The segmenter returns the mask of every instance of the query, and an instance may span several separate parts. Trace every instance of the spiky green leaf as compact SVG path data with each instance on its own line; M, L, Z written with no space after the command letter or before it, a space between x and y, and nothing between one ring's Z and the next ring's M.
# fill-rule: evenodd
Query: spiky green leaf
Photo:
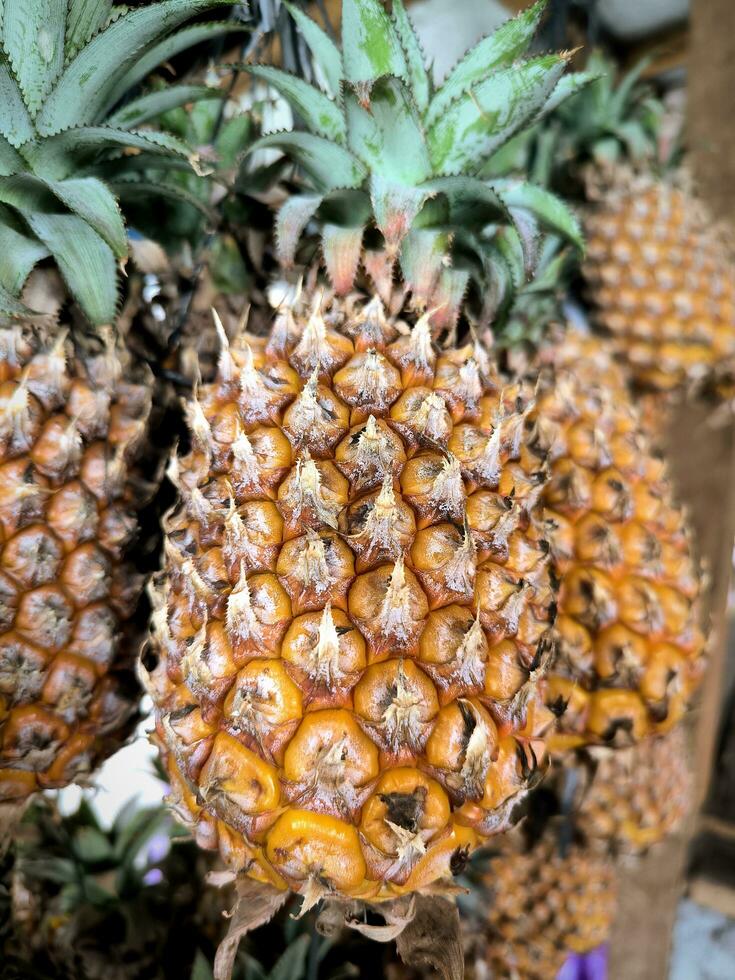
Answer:
M80 217L70 214L58 214L39 211L25 211L22 216L38 239L42 241L54 258L70 292L91 322L96 325L111 323L115 317L117 302L117 268L112 251L99 235Z
M0 135L0 177L7 176L17 173L25 169L26 165L23 159L20 155L11 145L4 136Z
M201 200L197 195L176 183L166 181L163 174L160 181L136 179L132 174L125 179L111 179L105 182L118 199L125 201L146 201L153 202L158 198L166 198L189 206L200 212L205 218L211 222L215 220L215 214L205 201Z
M261 148L270 148L282 150L308 173L314 182L317 190L324 192L341 188L355 188L360 187L367 175L367 170L360 160L346 149L313 134L300 132L284 132L270 134L260 138L250 148L249 153Z
M152 131L134 132L101 126L76 128L38 142L24 145L22 151L35 173L48 179L62 179L78 169L80 151L95 151L122 148L131 148L165 156L177 156L192 162L192 152L184 143L168 134Z
M429 76L426 68L425 59L416 33L406 12L402 0L393 0L392 9L393 19L398 37L404 52L407 64L409 85L414 101L422 114L428 108L431 91Z
M277 213L275 226L277 251L279 262L288 269L294 262L296 248L300 237L309 220L313 217L324 198L320 195L293 195L286 200Z
M570 98L576 95L585 88L598 80L600 76L594 71L582 71L569 73L562 76L540 114L539 118L543 118L555 111Z
M380 0L342 0L342 49L345 76L350 83L359 88L361 98L365 96L377 80L385 76L407 78L407 65L397 33Z
M449 203L451 224L467 228L487 225L493 222L509 222L511 218L506 204L494 189L476 178L460 176L452 176L432 179L422 186L433 193L445 196Z
M306 961L309 949L311 938L308 934L303 934L291 942L279 958L268 976L268 980L300 980L305 974Z
M130 129L135 128L175 108L194 102L205 100L221 100L227 94L222 90L202 85L179 84L166 87L143 95L130 101L106 120L108 125L121 129Z
M11 294L18 295L31 271L37 263L48 256L48 249L27 231L8 206L0 205L0 285Z
M309 130L340 144L344 144L346 140L346 129L344 116L338 104L322 92L302 79L291 75L284 71L270 66L257 65L253 66L245 65L241 68L270 85L283 95L301 117Z
M321 71L328 89L328 94L334 98L339 98L343 76L342 58L338 48L322 28L299 8L290 3L284 2L285 6L296 23L312 56L314 61Z
M128 247L124 221L114 196L105 184L93 177L85 177L56 181L47 181L46 185L69 210L83 218L100 236L109 246L117 258L124 258L128 253Z
M398 78L385 78L376 83L372 90L369 110L363 106L353 93L345 96L349 148L367 165L371 172L397 184L414 185L428 179L432 173L431 164L418 113L406 87Z
M135 9L125 13L93 38L69 63L52 89L36 118L37 130L43 135L51 135L73 127L92 123L100 117L112 93L121 94L120 84L128 71L139 59L142 51L162 40L184 21L196 14L223 2L223 0L163 0L163 2Z
M463 95L429 130L427 140L433 165L437 171L444 174L477 169L484 159L538 114L560 78L565 66L565 59L559 55L547 55L527 62L515 68L501 70Z
M64 36L67 7L66 0L33 0L33 2L17 2L9 4L4 12L2 27L2 45L12 66L24 97L25 104L32 115L36 113L43 99L63 67L64 53Z
M424 204L435 193L427 186L418 187L395 184L378 174L372 174L370 184L370 194L375 221L389 246L397 246L410 229Z
M426 120L429 126L447 112L458 98L499 69L510 67L528 48L536 31L546 5L547 0L538 1L515 18L504 23L493 33L481 41L465 55L452 70L431 101Z
M405 281L411 287L415 301L426 304L436 288L449 243L449 235L444 230L414 228L406 235L401 246L400 263Z
M197 950L196 955L189 980L214 980L214 977L211 966L201 950Z
M561 236L582 251L584 248L584 241L579 222L568 207L560 198L541 187L530 183L510 180L493 181L493 188L511 210L523 210L534 216L542 228Z
M76 54L106 22L112 8L112 0L69 0L65 40L65 58L68 60Z
M16 81L11 72L7 63L3 61L0 52L0 133L12 146L17 147L34 136L33 125Z

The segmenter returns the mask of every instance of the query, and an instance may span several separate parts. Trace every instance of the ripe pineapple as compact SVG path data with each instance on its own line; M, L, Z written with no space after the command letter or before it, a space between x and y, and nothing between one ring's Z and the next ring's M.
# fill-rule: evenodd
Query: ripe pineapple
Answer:
M601 842L614 853L637 855L679 830L691 807L693 783L689 766L685 732L681 724L661 738L649 739L635 746L614 752L603 747L587 749L592 761L592 783L581 801L577 815L578 824L588 839Z
M66 330L47 332L27 324L15 323L0 327L0 463L3 489L0 504L2 534L0 628L0 800L23 798L39 787L62 786L87 772L122 732L136 705L133 664L141 636L131 619L142 587L142 579L124 560L125 551L136 530L136 510L144 501L145 486L131 466L144 447L151 397L150 381L144 371L135 377L109 334L100 341L74 346Z
M269 339L242 336L222 347L217 380L200 388L188 409L191 445L171 466L180 501L167 520L166 566L156 596L155 644L160 660L149 682L176 810L205 846L218 847L232 868L302 895L305 908L324 895L381 900L421 889L458 868L478 841L507 827L516 804L541 772L549 714L534 694L553 611L547 545L532 514L545 480L544 465L524 451L527 410L518 408L519 388L504 387L482 348L474 342L437 351L431 335L454 330L469 275L447 233L491 210L510 216L489 187L469 176L440 176L461 167L471 174L492 140L499 141L541 109L562 71L563 57L516 63L542 11L539 3L466 58L433 99L415 39L400 2L390 18L375 0L346 0L343 6L343 55L312 22L299 21L333 93L343 92L343 104L274 69L253 69L297 102L300 115L324 135L298 132L269 135L257 144L288 148L320 193L290 199L278 215L279 246L288 259L309 216L321 217L324 258L335 292L306 302L282 302ZM446 107L475 135L448 129ZM361 264L392 309L356 274ZM377 226L366 239L376 248L361 245L370 214ZM491 93L503 112L489 114ZM396 259L403 278L392 282Z
M542 378L536 399L533 450L539 458L551 457L551 478L543 494L555 568L560 586L556 632L559 652L546 686L547 705L563 713L553 743L558 751L591 742L623 745L672 728L684 711L703 670L703 638L698 623L699 578L693 565L685 522L675 504L665 466L652 452L626 390L623 376L597 339L570 335L557 352L556 379Z
M670 392L693 380L699 382L732 372L735 355L735 283L732 243L726 241L702 201L697 198L684 171L656 161L662 110L633 73L612 88L613 65L596 58L591 67L608 73L560 110L568 153L576 162L592 161L586 173L588 208L583 222L588 245L583 269L599 325L612 334L640 386Z
M486 900L481 909L483 921L469 920L466 931L468 976L480 980L491 977L497 980L554 980L570 954L586 954L608 940L614 921L617 897L616 871L611 860L589 848L584 839L578 835L568 817L553 817L533 811L545 809L550 794L543 787L532 801L530 817L517 830L503 838L485 865L482 879ZM541 816L541 827L534 822Z

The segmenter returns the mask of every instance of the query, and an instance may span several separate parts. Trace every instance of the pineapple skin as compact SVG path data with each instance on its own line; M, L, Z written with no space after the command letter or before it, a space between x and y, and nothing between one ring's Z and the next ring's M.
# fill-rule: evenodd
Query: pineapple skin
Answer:
M570 953L585 954L607 941L612 930L617 903L617 879L613 863L577 841L563 849L551 824L541 838L529 846L520 846L513 833L504 839L497 855L490 860L485 877L485 883L489 896L488 914L481 942L471 936L474 951L468 958L469 977L491 976L500 980L554 980Z
M408 329L387 318L378 299L359 307L337 299L326 317L280 312L268 341L242 336L222 350L217 381L201 387L188 409L192 448L171 466L181 499L166 521L166 567L156 589L153 642L160 661L147 682L156 708L156 734L170 774L172 807L205 847L218 847L229 866L276 887L300 892L307 907L324 895L381 900L418 890L459 869L477 842L508 827L525 792L541 775L550 715L535 691L546 660L553 603L547 542L533 514L545 478L542 467L523 468L522 450L527 412L502 388L482 349L472 345L435 354L426 315Z
M536 407L536 452L550 456L551 477L543 496L559 591L559 613L555 627L558 654L545 684L547 704L561 714L558 730L551 740L554 752L589 744L626 745L669 730L680 720L699 682L704 666L704 638L698 624L700 580L693 562L686 522L675 502L665 463L654 453L626 387L626 377L612 359L609 345L597 338L570 335L557 351L554 381L541 381Z
M615 338L617 349L628 363L634 379L642 388L665 392L679 389L690 383L726 385L735 360L735 280L731 250L701 204L679 180L662 180L621 167L596 175L602 184L584 219L587 250L583 270L598 323Z
M131 468L143 449L151 403L150 387L139 372L134 379L109 338L88 351L74 350L65 330L54 329L54 339L34 327L17 324L0 327L0 696L0 802L21 801L40 788L59 787L83 778L127 736L138 698L133 666L145 632L132 620L144 581L125 558L137 527L136 511L147 489Z

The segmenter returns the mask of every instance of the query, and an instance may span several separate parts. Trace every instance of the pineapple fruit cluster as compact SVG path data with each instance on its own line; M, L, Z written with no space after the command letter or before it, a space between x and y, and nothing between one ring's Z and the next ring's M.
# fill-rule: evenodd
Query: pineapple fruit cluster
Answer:
M138 700L133 670L144 629L132 619L144 580L125 556L137 528L136 514L147 488L133 466L144 448L151 401L151 382L143 370L134 373L110 336L75 350L66 330L57 329L52 336L28 323L0 327L0 757L0 801L22 800L39 788L57 787L85 777L102 756L118 745Z
M218 843L229 863L312 899L326 893L381 899L417 889L448 873L480 839L506 828L515 801L540 771L549 716L536 694L535 673L545 664L553 601L547 540L532 512L545 478L534 457L523 458L526 411L519 408L477 345L436 354L424 315L402 336L376 299L329 326L318 309L302 317L285 314L290 329L265 341L243 337L223 349L216 382L200 388L190 409L191 449L174 466L182 501L166 521L166 572L155 620L161 662L152 679L159 735L182 807L204 842Z

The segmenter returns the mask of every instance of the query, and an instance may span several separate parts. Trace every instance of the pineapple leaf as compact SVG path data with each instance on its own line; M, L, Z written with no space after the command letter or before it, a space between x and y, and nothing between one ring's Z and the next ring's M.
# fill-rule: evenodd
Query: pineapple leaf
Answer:
M418 112L405 85L397 78L385 78L376 83L372 91L369 111L363 106L354 94L345 95L349 147L367 166L371 172L395 183L411 186L429 179L433 174Z
M228 33L242 32L249 30L245 25L234 22L223 21L196 24L186 27L155 44L139 57L119 81L111 93L107 105L114 105L122 93L132 88L149 75L158 67L164 64L180 52L192 46Z
M197 950L196 956L194 962L189 980L214 980L214 976L209 962L206 958L201 950Z
M33 312L9 292L8 292L0 280L0 315L19 316L24 316L29 315Z
M80 216L95 230L111 249L118 260L128 255L128 246L124 222L115 198L106 185L95 177L84 177L59 181L45 181L46 185L59 200L72 212Z
M26 169L25 163L23 159L6 139L3 135L0 135L0 177L8 176Z
M641 77L652 61L652 57L648 56L640 60L623 78L612 94L609 107L611 118L617 122L625 119L630 100Z
M117 303L117 270L114 256L110 248L103 240L82 218L72 214L58 214L39 211L21 211L22 216L33 232L44 244L53 256L70 291L89 320L95 325L110 324L115 318Z
M27 108L32 115L38 111L46 94L63 68L64 54L64 33L67 8L66 0L32 0L32 2L10 3L4 13L2 37L2 44L15 73Z
M322 250L326 269L335 291L339 295L344 295L353 288L360 258L364 228L360 226L348 226L325 223L322 232Z
M328 88L328 94L336 99L340 96L343 77L342 57L338 48L322 28L299 8L288 2L283 3L296 23L315 62L321 70Z
M313 134L300 132L277 132L262 137L249 148L250 153L261 148L271 148L283 150L310 175L318 190L323 191L360 187L367 175L367 171L361 161L346 149Z
M430 307L435 310L432 320L432 324L435 329L449 329L455 325L460 306L468 285L470 274L469 270L443 267L440 273L436 287L430 301Z
M580 251L584 251L584 240L579 223L568 207L560 198L541 187L529 183L510 180L493 181L492 187L513 212L525 212L533 216L542 228L559 235L576 246Z
M215 214L209 206L192 192L177 184L170 183L162 179L158 182L152 180L136 179L131 176L125 179L109 180L105 183L117 197L123 200L134 200L138 198L150 200L159 197L168 198L193 207L211 221L215 219Z
M406 79L408 75L406 62L398 36L380 0L342 0L342 30L343 60L346 78L358 91L362 102L366 102L373 84L385 75Z
M511 221L507 205L495 190L480 180L471 177L451 176L433 179L422 186L435 194L445 195L449 203L452 224L463 227L482 226L498 221L506 223Z
M25 229L10 208L0 204L0 286L11 294L19 295L28 276L36 264L49 255L48 249ZM0 313L2 310L2 303L0 299Z
M112 0L69 0L69 4L66 27L65 46L64 54L67 61L75 55L105 24L110 14L112 7Z
M459 97L484 80L497 69L508 68L527 50L536 31L548 0L539 0L514 19L508 21L470 50L452 70L433 98L429 107L426 122L428 127L440 118Z
M343 146L346 141L346 129L344 117L338 105L321 91L300 78L291 75L279 69L262 65L242 65L238 67L263 80L283 95L301 117L309 130Z
M544 107L538 118L544 118L553 112L569 98L574 96L587 86L599 79L599 74L592 71L571 72L562 76Z
M277 214L275 228L277 252L279 261L286 268L293 267L296 249L300 237L304 229L319 207L323 199L322 195L295 195L286 199Z
M62 179L79 168L78 150L95 151L120 147L138 149L165 156L177 155L192 163L191 151L185 144L168 134L151 131L131 132L102 126L76 128L38 142L24 145L21 150L36 174L51 179Z
M121 129L129 129L137 127L162 114L191 102L198 102L202 100L222 100L225 96L225 91L202 85L179 84L166 87L143 95L128 102L106 120L110 126Z
M414 228L406 235L401 246L400 261L402 271L407 284L411 287L415 301L427 303L435 290L449 242L449 235L443 229L430 229Z
M0 134L13 146L17 147L34 136L33 126L18 85L0 51Z
M514 134L540 111L560 78L565 66L565 58L555 54L533 59L520 66L500 71L461 96L444 115L435 122L428 132L427 138L433 166L439 172L445 174L479 167L483 160Z
M92 123L100 117L109 99L114 93L121 94L120 85L126 73L138 60L142 50L157 43L184 21L193 15L223 2L223 0L164 0L124 13L99 33L71 60L50 92L36 118L36 126L41 135L49 136L77 126Z
M430 93L430 82L419 40L404 7L402 0L393 0L392 8L394 24L407 61L409 83L414 100L420 112L424 113L429 105Z
M395 246L399 244L410 229L424 204L435 192L428 186L417 187L394 184L378 174L372 174L370 184L370 194L375 221L389 246Z

